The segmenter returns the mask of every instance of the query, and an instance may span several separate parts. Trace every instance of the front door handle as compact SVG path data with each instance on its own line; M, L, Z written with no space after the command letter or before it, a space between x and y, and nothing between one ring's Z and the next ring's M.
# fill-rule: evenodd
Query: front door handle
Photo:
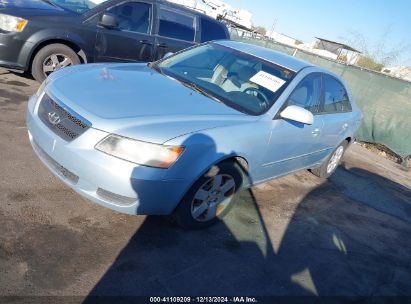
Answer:
M147 45L152 45L152 43L146 40L139 40L139 43Z
M311 133L314 135L312 136L316 136L320 133L320 129L319 128L315 128Z
M160 43L162 44L158 44L157 47L163 48L167 48L169 46L165 43Z

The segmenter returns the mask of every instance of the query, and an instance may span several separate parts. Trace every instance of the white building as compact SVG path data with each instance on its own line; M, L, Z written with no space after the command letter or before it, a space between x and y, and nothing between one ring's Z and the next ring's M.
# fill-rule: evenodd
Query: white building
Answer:
M291 46L296 47L300 42L298 39L288 36L287 35L272 31L269 35L269 39L270 38L277 42Z
M337 42L332 41L321 38L316 38L319 40L308 43L304 43L296 46L298 48L314 54L334 60L342 60L350 64L355 64L361 56L359 51L354 49L348 45Z
M213 10L210 6L206 5L204 2L195 0L169 0L167 1L171 2L188 7L189 8L199 11L214 18L217 18L217 12Z
M245 9L235 8L228 4L220 0L168 0L168 1L188 7L206 14L216 19L220 18L230 22L236 25L247 29L251 29L252 25L251 19L252 17L252 13Z
M395 77L404 79L405 80L411 81L411 68L404 66L397 66L393 67L384 67L381 72Z

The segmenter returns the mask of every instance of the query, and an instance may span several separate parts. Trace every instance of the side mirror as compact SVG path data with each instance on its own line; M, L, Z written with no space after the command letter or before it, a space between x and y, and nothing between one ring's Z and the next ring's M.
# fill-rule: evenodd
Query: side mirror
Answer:
M314 120L313 114L309 111L301 107L293 105L289 106L287 106L280 114L281 118L298 122L309 125L313 124L313 120Z
M108 13L104 13L101 18L98 24L101 26L102 26L109 29L113 29L118 27L118 22L117 18L114 14Z
M163 59L167 58L175 54L172 52L167 52L163 57Z

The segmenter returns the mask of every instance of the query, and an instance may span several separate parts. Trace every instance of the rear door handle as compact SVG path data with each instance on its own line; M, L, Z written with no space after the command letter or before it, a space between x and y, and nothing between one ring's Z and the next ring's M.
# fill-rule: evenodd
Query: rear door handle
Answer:
M320 129L319 128L315 128L311 133L315 136L316 136L320 133Z
M166 48L169 46L165 43L161 43L161 44L156 45L161 48Z
M343 130L346 130L348 128L348 124L346 123L344 123L342 127Z

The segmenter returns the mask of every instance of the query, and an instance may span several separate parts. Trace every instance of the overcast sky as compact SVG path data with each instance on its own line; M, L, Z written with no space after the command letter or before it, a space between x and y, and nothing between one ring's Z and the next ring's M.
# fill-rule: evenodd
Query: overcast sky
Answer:
M411 0L344 0L340 1L318 0L245 0L223 0L234 7L247 9L253 13L253 24L263 26L269 31L276 20L275 31L309 42L313 40L315 36L338 41L345 42L345 38L350 38L349 32L354 31L360 32L366 38L371 49L373 45L380 41L383 33L389 28L389 37L386 41L387 49L397 49L401 46L406 48L397 64L403 64L411 66Z

